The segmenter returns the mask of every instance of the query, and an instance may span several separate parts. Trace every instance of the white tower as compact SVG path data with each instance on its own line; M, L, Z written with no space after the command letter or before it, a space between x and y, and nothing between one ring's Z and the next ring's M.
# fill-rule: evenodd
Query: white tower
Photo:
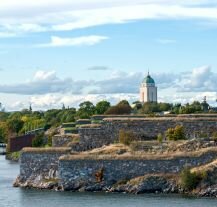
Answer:
M157 87L155 86L155 82L153 78L149 75L149 72L147 76L146 76L141 84L140 89L140 102L144 103L147 102L157 102Z

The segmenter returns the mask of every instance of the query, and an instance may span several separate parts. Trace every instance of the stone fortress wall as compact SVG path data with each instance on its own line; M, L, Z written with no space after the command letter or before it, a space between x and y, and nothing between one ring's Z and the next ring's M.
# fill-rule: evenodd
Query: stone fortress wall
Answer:
M202 152L200 156L187 156L189 155L173 157L169 159L160 158L156 159L148 159L139 157L137 158L124 157L120 158L105 157L99 158L89 156L85 157L75 156L64 156L60 158L59 165L59 185L63 187L64 190L76 190L80 188L89 186L90 188L98 183L96 179L96 173L103 169L102 178L103 183L107 186L112 185L123 180L128 180L136 177L143 176L149 174L175 174L180 173L183 168L187 166L190 167L194 167L202 165L211 162L217 158L217 152L215 149L214 151Z
M217 157L217 150L214 148L207 150L201 150L198 154L190 153L186 153L183 155L177 155L169 157L158 156L157 158L153 157L139 157L119 156L115 157L109 156L100 156L88 155L84 156L80 155L70 155L70 149L68 148L44 149L30 148L28 149L24 149L21 156L20 170L20 174L17 180L17 186L34 187L41 188L50 182L56 182L60 189L67 190L71 190L75 191L82 188L96 188L96 185L100 185L109 187L123 180L127 180L141 176L152 174L178 174L185 167L196 167L214 161ZM102 182L99 183L96 177L96 173L100 172L102 169Z
M97 185L95 174L103 168L103 181L107 186L123 179L128 179L152 173L179 173L185 165L193 167L202 165L211 162L217 158L217 152L215 147L208 151L201 151L195 155L191 153L180 156L175 156L168 158L159 157L155 158L137 157L116 157L87 155L83 157L71 151L83 151L113 143L118 141L118 134L121 129L133 131L139 139L144 140L156 137L158 133L163 133L169 128L179 125L184 126L187 137L192 138L204 133L210 135L217 130L217 116L209 117L169 117L147 118L106 118L101 126L95 127L91 126L79 129L80 142L76 144L76 148L61 148L55 147L46 149L24 149L21 156L19 183L32 183L43 182L44 179L57 179L60 186L66 190L76 190L86 186ZM56 145L61 142L57 141ZM55 138L60 139L60 137Z
M63 155L69 154L71 150L70 148L59 148L51 149L53 148L48 149L28 148L24 148L21 155L20 162L20 173L19 178L21 182L25 182L29 180L38 180L38 181L46 179L53 179L58 177L58 168L59 158Z
M217 115L206 117L207 116L194 117L186 116L174 117L167 117L145 118L124 118L120 117L112 118L103 118L104 122L100 127L94 128L79 128L80 142L80 151L84 151L90 149L100 147L104 145L112 144L118 141L118 136L120 130L130 131L134 133L138 140L146 140L155 139L160 132L163 136L168 128L172 128L178 125L183 126L185 130L186 138L190 139L193 138L198 138L204 136L212 136L213 132L217 132Z

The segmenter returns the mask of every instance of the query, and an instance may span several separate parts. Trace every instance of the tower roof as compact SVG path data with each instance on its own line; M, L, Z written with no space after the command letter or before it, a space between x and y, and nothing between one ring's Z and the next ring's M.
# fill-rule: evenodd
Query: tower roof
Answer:
M151 77L149 73L148 74L143 80L143 83L150 84L155 84L155 82L153 78Z

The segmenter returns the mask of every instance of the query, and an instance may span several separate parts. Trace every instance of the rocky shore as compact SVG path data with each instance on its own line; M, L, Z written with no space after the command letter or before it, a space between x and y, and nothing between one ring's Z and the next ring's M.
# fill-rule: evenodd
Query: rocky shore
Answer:
M93 184L83 183L78 183L69 191L76 192L100 192L121 193L140 194L149 193L153 193L160 194L158 193L169 194L183 194L191 196L202 197L210 197L217 198L217 183L216 185L200 187L192 191L187 191L180 186L177 176L171 175L147 175L141 177L135 178L128 181L124 180L119 181L114 184L110 184L103 181L98 183ZM14 187L33 188L42 190L44 189L58 191L67 191L59 182L57 178L49 179L41 179L40 177L32 178L26 181L24 181L18 177L14 183Z

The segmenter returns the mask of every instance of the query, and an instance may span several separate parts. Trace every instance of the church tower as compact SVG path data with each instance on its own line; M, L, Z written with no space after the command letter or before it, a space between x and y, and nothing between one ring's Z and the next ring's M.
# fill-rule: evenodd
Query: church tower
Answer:
M155 82L153 78L150 76L149 71L147 76L146 76L141 84L140 89L140 102L144 103L147 102L157 102L157 87L155 86Z

